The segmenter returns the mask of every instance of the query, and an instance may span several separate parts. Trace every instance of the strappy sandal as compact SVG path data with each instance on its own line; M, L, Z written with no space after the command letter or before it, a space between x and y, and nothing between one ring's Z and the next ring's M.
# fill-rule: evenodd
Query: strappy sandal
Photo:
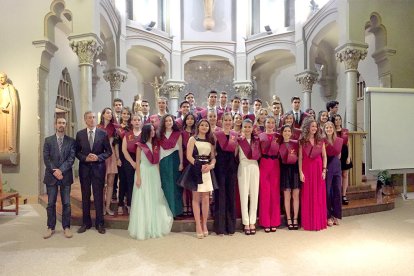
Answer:
M288 230L294 230L293 220L291 219L287 219L287 224ZM290 220L290 224L289 222Z
M293 227L295 228L292 230L298 230L299 228L298 221L297 217L296 219L293 219ZM296 220L296 223L294 223L295 222Z

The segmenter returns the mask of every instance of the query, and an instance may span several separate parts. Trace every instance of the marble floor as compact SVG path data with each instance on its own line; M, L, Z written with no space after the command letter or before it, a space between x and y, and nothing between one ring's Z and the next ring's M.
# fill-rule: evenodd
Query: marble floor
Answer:
M261 230L254 236L246 236L240 232L233 236L219 237L213 234L202 240L195 239L193 232L172 233L164 238L142 241L137 241L130 238L126 230L109 229L105 235L101 235L92 229L83 234L74 233L72 240L65 238L58 222L57 233L46 241L41 237L46 229L46 213L44 208L38 204L21 206L21 211L18 217L11 214L0 214L0 275L165 275L255 275L259 274L282 275L414 275L414 200L407 201L397 198L395 210L344 218L340 226L336 226L320 232L289 231L285 228L280 229L275 233L266 234Z

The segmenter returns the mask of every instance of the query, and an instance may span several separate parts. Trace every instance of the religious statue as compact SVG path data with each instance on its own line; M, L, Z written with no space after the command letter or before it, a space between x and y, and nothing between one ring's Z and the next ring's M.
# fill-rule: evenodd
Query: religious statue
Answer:
M0 153L17 153L17 143L18 121L19 104L18 99L17 93L14 87L8 81L8 77L4 72L0 72L0 105L1 109L0 116Z
M205 29L208 30L212 30L215 26L215 21L213 17L214 1L215 0L204 0L204 19L203 24Z
M138 114L142 116L142 107L141 105L142 101L141 94L138 94L134 96L134 100L133 104L132 109L133 114Z

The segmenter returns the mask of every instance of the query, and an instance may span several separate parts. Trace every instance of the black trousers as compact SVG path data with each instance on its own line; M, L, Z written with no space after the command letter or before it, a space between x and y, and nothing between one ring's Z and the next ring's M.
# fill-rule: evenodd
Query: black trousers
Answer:
M235 188L237 176L236 171L230 170L225 171L222 169L218 169L220 170L215 170L217 181L219 189L214 191L214 229L217 234L231 234L235 233L236 222L235 193Z
M131 202L133 190L135 179L135 175L136 171L132 166L127 160L125 160L122 167L123 169L124 180L125 186L124 185L125 190L125 194L127 199L127 206L131 206ZM135 161L136 157L135 158L135 154L131 153L130 154L131 158Z
M91 199L90 201L91 193L91 188L92 188L94 200L94 204L96 213L96 217L95 224L96 227L104 225L103 206L103 196L104 182L104 178L102 179L98 177L95 177L91 168L83 177L80 177L81 190L82 194L82 199L83 221L83 225L90 227L92 226L92 222L90 213L90 209Z

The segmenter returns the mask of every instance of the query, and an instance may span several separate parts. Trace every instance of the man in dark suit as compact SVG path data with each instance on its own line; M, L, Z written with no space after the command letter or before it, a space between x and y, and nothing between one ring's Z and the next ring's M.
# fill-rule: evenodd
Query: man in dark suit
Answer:
M305 118L309 116L310 115L300 110L300 106L301 102L300 98L296 96L295 96L291 98L292 111L291 109L288 113L294 115L294 125L293 123L294 128L301 128L301 126Z
M148 123L151 123L150 118L150 113L149 115L150 107L148 100L144 99L141 102L142 121L142 125L144 125Z
M92 185L96 215L95 226L99 233L103 234L105 233L103 213L103 190L105 182L106 171L105 160L111 156L112 152L108 137L105 131L100 129L96 128L96 122L95 113L88 111L84 113L84 118L87 128L79 131L76 136L76 156L79 160L79 174L82 196L83 224L78 230L78 233L82 233L91 228L92 224L90 213L90 207L91 187Z
M71 185L73 182L73 173L72 168L75 158L75 140L72 138L65 135L66 121L64 118L56 118L55 123L56 134L45 138L43 150L43 156L45 167L45 174L43 183L46 184L48 198L47 213L47 231L43 237L46 239L51 237L55 233L56 217L56 202L59 187L63 211L62 214L62 225L65 237L70 238L72 237L72 233L70 229L70 222L71 212L70 197Z

